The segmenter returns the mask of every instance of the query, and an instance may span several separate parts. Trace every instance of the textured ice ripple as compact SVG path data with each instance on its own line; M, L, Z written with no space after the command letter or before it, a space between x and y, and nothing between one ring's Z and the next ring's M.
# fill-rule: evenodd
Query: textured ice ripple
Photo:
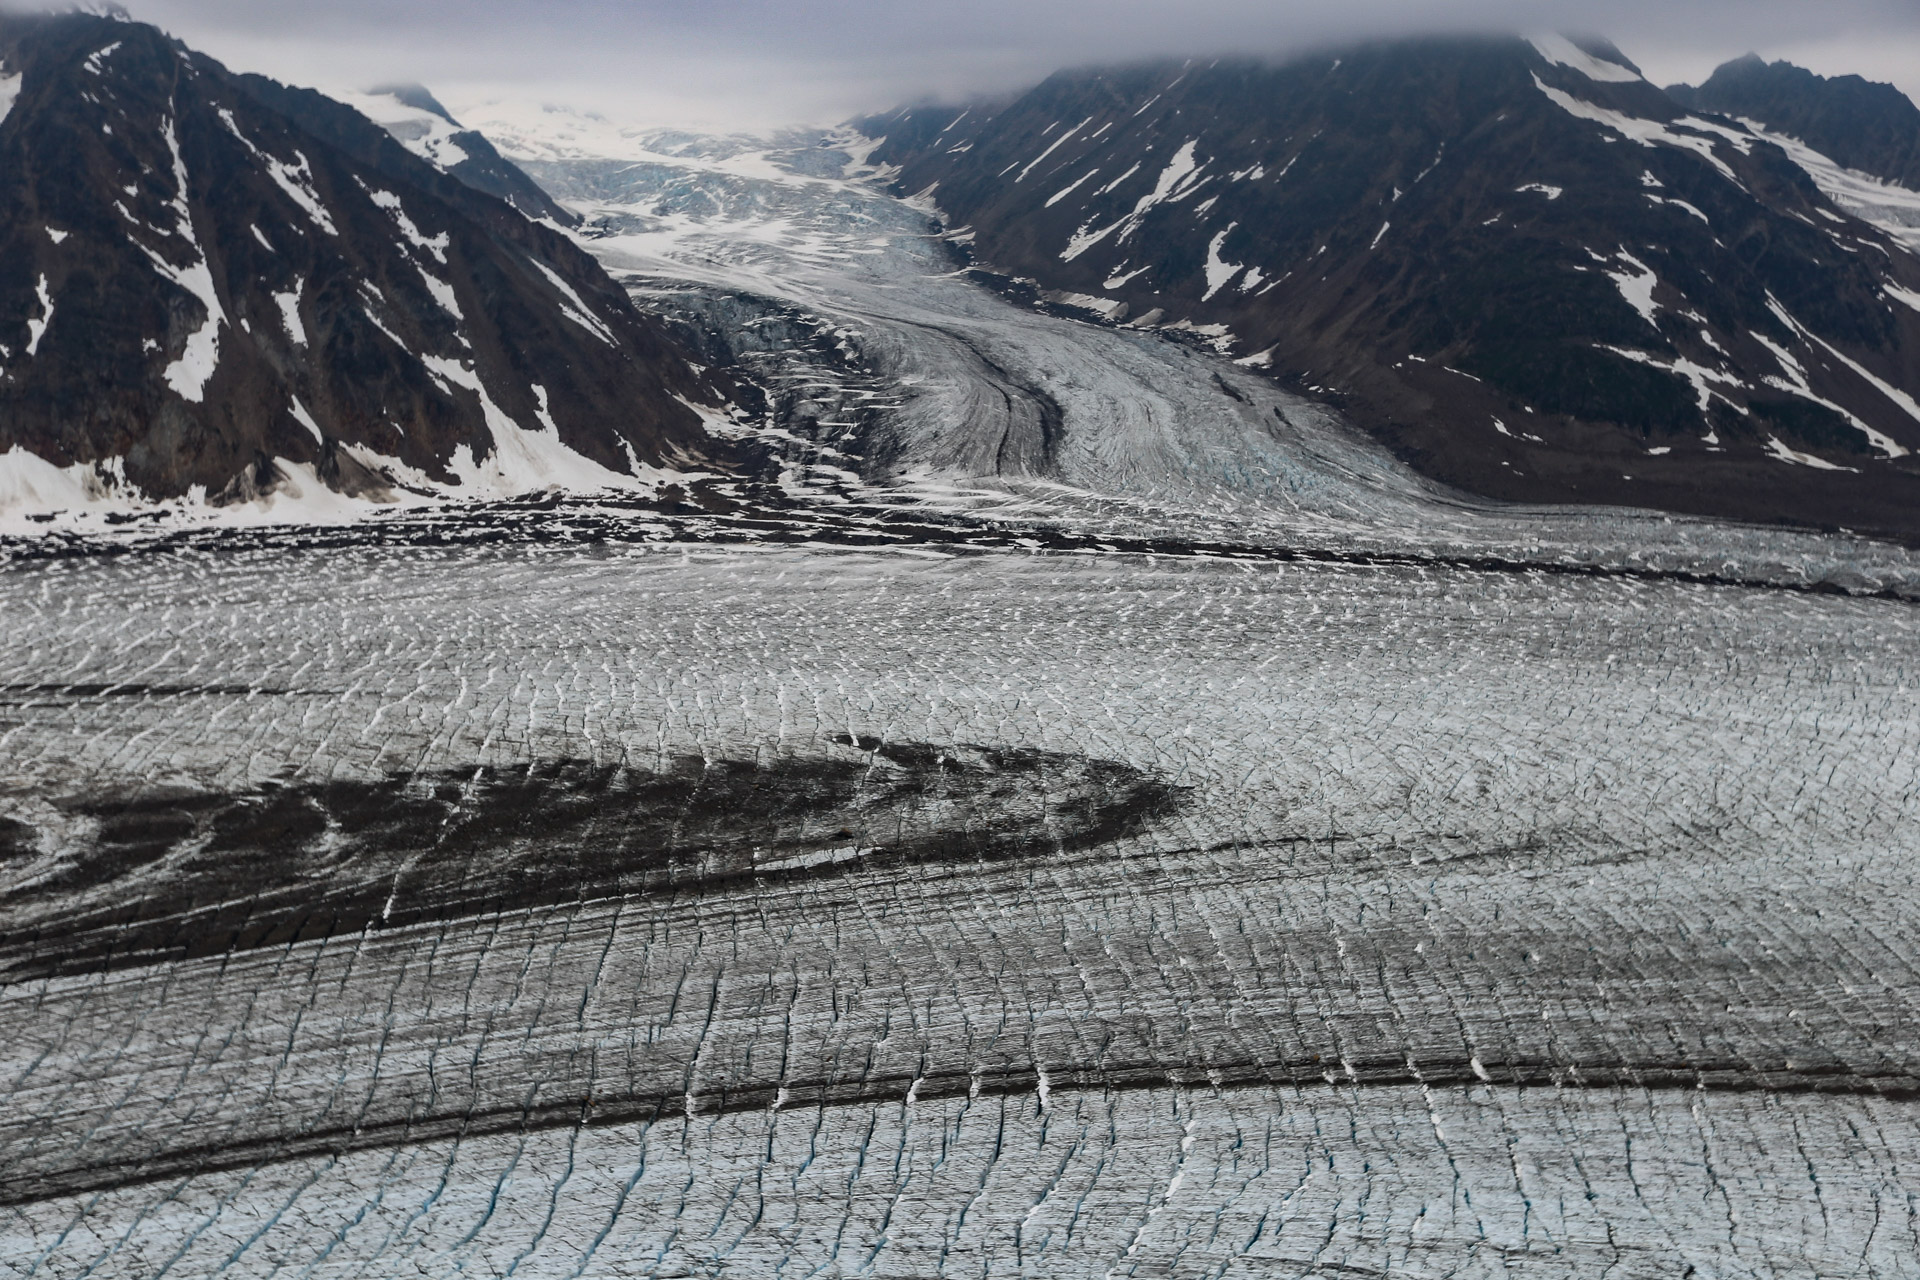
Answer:
M1139 1092L993 1096L686 1117L673 1111L630 1125L441 1142L213 1175L0 1211L0 1262L15 1274L220 1275L508 1274L550 1276L1438 1276L1920 1275L1920 1240L1910 1174L1920 1137L1914 1104L1605 1090L1515 1090L1489 1087L1215 1090L1204 1085Z
M1182 789L1183 801L1102 845L901 864L855 858L765 880L722 877L660 894L508 900L169 964L23 977L1 987L0 1260L27 1275L219 1274L499 1271L526 1274L1170 1274L1914 1275L1915 848L1918 747L1910 604L1669 582L1432 569L976 552L942 559L799 548L286 546L18 562L1 569L0 794L7 909L25 910L87 844L95 799L135 790L206 795L461 775L479 790L546 760L661 774L678 762L858 759L845 738L1105 760Z

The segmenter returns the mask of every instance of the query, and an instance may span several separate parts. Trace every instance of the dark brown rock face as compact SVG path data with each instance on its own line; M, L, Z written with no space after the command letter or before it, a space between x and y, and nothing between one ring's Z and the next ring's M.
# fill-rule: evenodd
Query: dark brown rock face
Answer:
M523 489L676 461L722 459L693 405L723 404L729 388L693 367L659 322L639 313L592 259L559 234L418 159L369 121L318 95L231 73L148 26L85 15L0 19L0 59L18 94L0 129L0 453L18 445L56 465L96 463L160 498L203 489L239 498L276 484L290 466L309 466L331 487L360 492L431 483Z
M1842 211L1786 152L1731 118L1692 114L1605 45L1475 38L1380 45L1276 65L1249 61L1066 72L1005 103L910 109L860 122L904 193L927 193L984 264L1129 322L1222 327L1234 354L1331 400L1420 470L1473 491L1518 501L1599 502L1920 535L1920 266L1898 233Z

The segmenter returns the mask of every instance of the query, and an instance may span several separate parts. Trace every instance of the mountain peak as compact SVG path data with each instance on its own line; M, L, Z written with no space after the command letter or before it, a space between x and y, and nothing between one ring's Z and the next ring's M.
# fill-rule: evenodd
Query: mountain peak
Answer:
M80 14L0 19L0 51L20 82L0 134L0 470L54 493L110 489L158 501L198 493L236 502L278 490L503 494L549 485L635 486L644 467L677 458L721 455L692 404L719 404L725 392L697 371L659 322L643 315L582 249L410 154L373 123L318 95L231 73L146 24L126 23L108 37Z
M343 100L363 117L373 120L411 153L470 187L507 202L528 217L565 227L576 226L578 219L552 199L517 166L501 155L486 136L461 124L423 85L403 84L382 87L367 93L342 95ZM325 111L302 91L281 93L283 110Z
M1826 77L1786 61L1767 62L1751 53L1723 64L1699 87L1676 85L1668 92L1687 107L1753 120L1812 147L1843 166L1912 188L1920 190L1920 109L1893 85L1869 81L1857 75Z
M398 83L375 87L369 91L373 96L391 98L405 106L436 115L449 123L457 126L458 122L447 108L439 102L425 86L417 83Z

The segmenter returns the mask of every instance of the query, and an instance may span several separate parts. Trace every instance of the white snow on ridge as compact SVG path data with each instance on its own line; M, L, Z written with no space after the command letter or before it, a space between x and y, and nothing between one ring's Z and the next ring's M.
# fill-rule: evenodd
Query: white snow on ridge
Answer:
M410 151L441 169L449 169L467 160L470 156L454 141L453 134L464 131L443 117L429 110L408 105L390 94L341 93L334 96L378 124Z
M1575 70L1595 81L1621 83L1642 81L1644 77L1628 68L1588 53L1563 35L1553 34L1529 37L1529 43L1548 62Z
M17 100L23 79L23 75L19 73L8 75L0 74L0 123L4 123Z

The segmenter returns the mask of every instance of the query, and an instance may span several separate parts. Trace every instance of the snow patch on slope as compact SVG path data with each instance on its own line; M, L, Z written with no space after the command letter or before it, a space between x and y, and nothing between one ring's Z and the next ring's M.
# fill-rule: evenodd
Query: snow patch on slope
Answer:
M618 342L610 329L595 316L573 288L553 270L537 259L529 259L534 265L572 305L562 305L562 309L568 318L587 330L611 348L618 349Z
M122 41L117 40L96 51L83 61L83 68L91 74L98 76L103 74L105 61L122 45Z
M262 150L242 133L230 110L221 109L219 114L229 130L257 159L267 174L282 190L316 225L330 235L338 236L338 231L330 215L314 189L310 164L304 153L296 149L297 163L287 163Z
M1199 176L1205 165L1195 161L1196 140L1189 140L1178 150L1161 173L1153 190L1141 197L1132 211L1117 221L1098 231L1089 231L1090 223L1075 233L1060 256L1062 261L1071 261L1118 231L1117 244L1126 241L1149 211L1160 204L1180 200L1193 193L1204 180Z
M169 117L162 125L163 136L171 153L176 196L172 204L178 219L174 234L187 241L195 253L195 260L185 268L175 266L146 246L140 245L160 273L199 299L207 316L200 326L187 338L181 355L170 364L164 375L169 386L184 399L197 403L203 400L206 386L218 365L220 329L228 323L204 253L195 234L188 197L189 185L187 170L177 140L173 120Z
M1653 293L1659 282L1657 276L1652 270L1622 248L1616 255L1633 270L1607 272L1624 299L1651 325L1657 329L1658 304L1653 301Z
M89 508L128 510L139 495L125 481L120 459L110 459L106 464L78 463L61 468L16 444L0 456L0 531L21 532L15 527L27 513Z
M1014 181L1019 184L1037 166L1056 150L1072 138L1095 117L1090 116L1064 133L1043 151L1016 176Z
M1698 408L1704 413L1717 393L1712 390L1713 383L1745 390L1745 384L1732 375L1702 366L1683 357L1666 361L1644 352L1603 345L1602 350L1680 377L1690 382L1696 391ZM1721 399L1731 407L1744 414L1745 409L1736 402L1722 395Z
M1680 132L1661 122L1639 118L1586 102L1545 84L1536 74L1533 78L1536 87L1553 102L1575 117L1594 122L1644 146L1665 145L1694 152L1712 164L1724 177L1738 185L1740 181L1730 166L1717 155L1712 139L1698 133ZM1740 136L1727 129L1688 117L1673 124L1738 141Z
M447 250L450 245L450 233L444 232L430 238L423 235L406 212L399 196L388 191L368 189L368 195L375 205L388 212L408 243L427 252L443 265L447 263Z
M1214 236L1208 247L1205 275L1208 286L1202 301L1209 300L1236 277L1244 268L1244 264L1225 262L1218 254L1224 242L1237 227L1237 221Z
M1066 187L1057 192L1046 201L1044 207L1052 207L1095 176L1100 171L1097 167Z
M312 434L316 444L324 444L324 438L321 430L317 423L299 400L295 397L292 401L291 413L293 417Z
M0 124L3 124L9 115L18 97L23 78L22 74L16 73L10 75L0 74Z
M449 467L470 497L508 497L551 489L561 489L576 493L615 490L648 491L652 488L639 478L615 472L565 446L550 416L546 417L542 430L531 431L519 425L495 403L476 371L458 361L434 356L420 356L422 363L438 378L470 391L477 397L493 441L493 450L478 461L465 443L455 449ZM539 388L538 397L543 415L547 404L544 388Z
M281 313L284 325L291 339L299 346L309 346L309 341L299 309L299 302L304 283L304 278L296 280L293 290L271 295Z
M1843 417L1888 458L1903 456L1907 450L1867 424L1846 408L1819 395L1811 389L1809 378L1804 368L1790 351L1758 332L1751 332L1751 336L1773 354L1786 377L1782 379L1769 376L1762 379L1767 384L1829 409ZM1798 327L1788 320L1789 327L1798 331Z
M43 273L39 279L36 292L41 310L40 316L28 320L29 339L25 349L28 357L37 356L37 349L50 323L54 309L48 278Z
M1774 435L1768 434L1766 448L1768 453L1776 459L1790 464L1808 466L1816 469L1832 471L1854 471L1855 469L1837 465L1815 455L1794 450L1787 446Z

